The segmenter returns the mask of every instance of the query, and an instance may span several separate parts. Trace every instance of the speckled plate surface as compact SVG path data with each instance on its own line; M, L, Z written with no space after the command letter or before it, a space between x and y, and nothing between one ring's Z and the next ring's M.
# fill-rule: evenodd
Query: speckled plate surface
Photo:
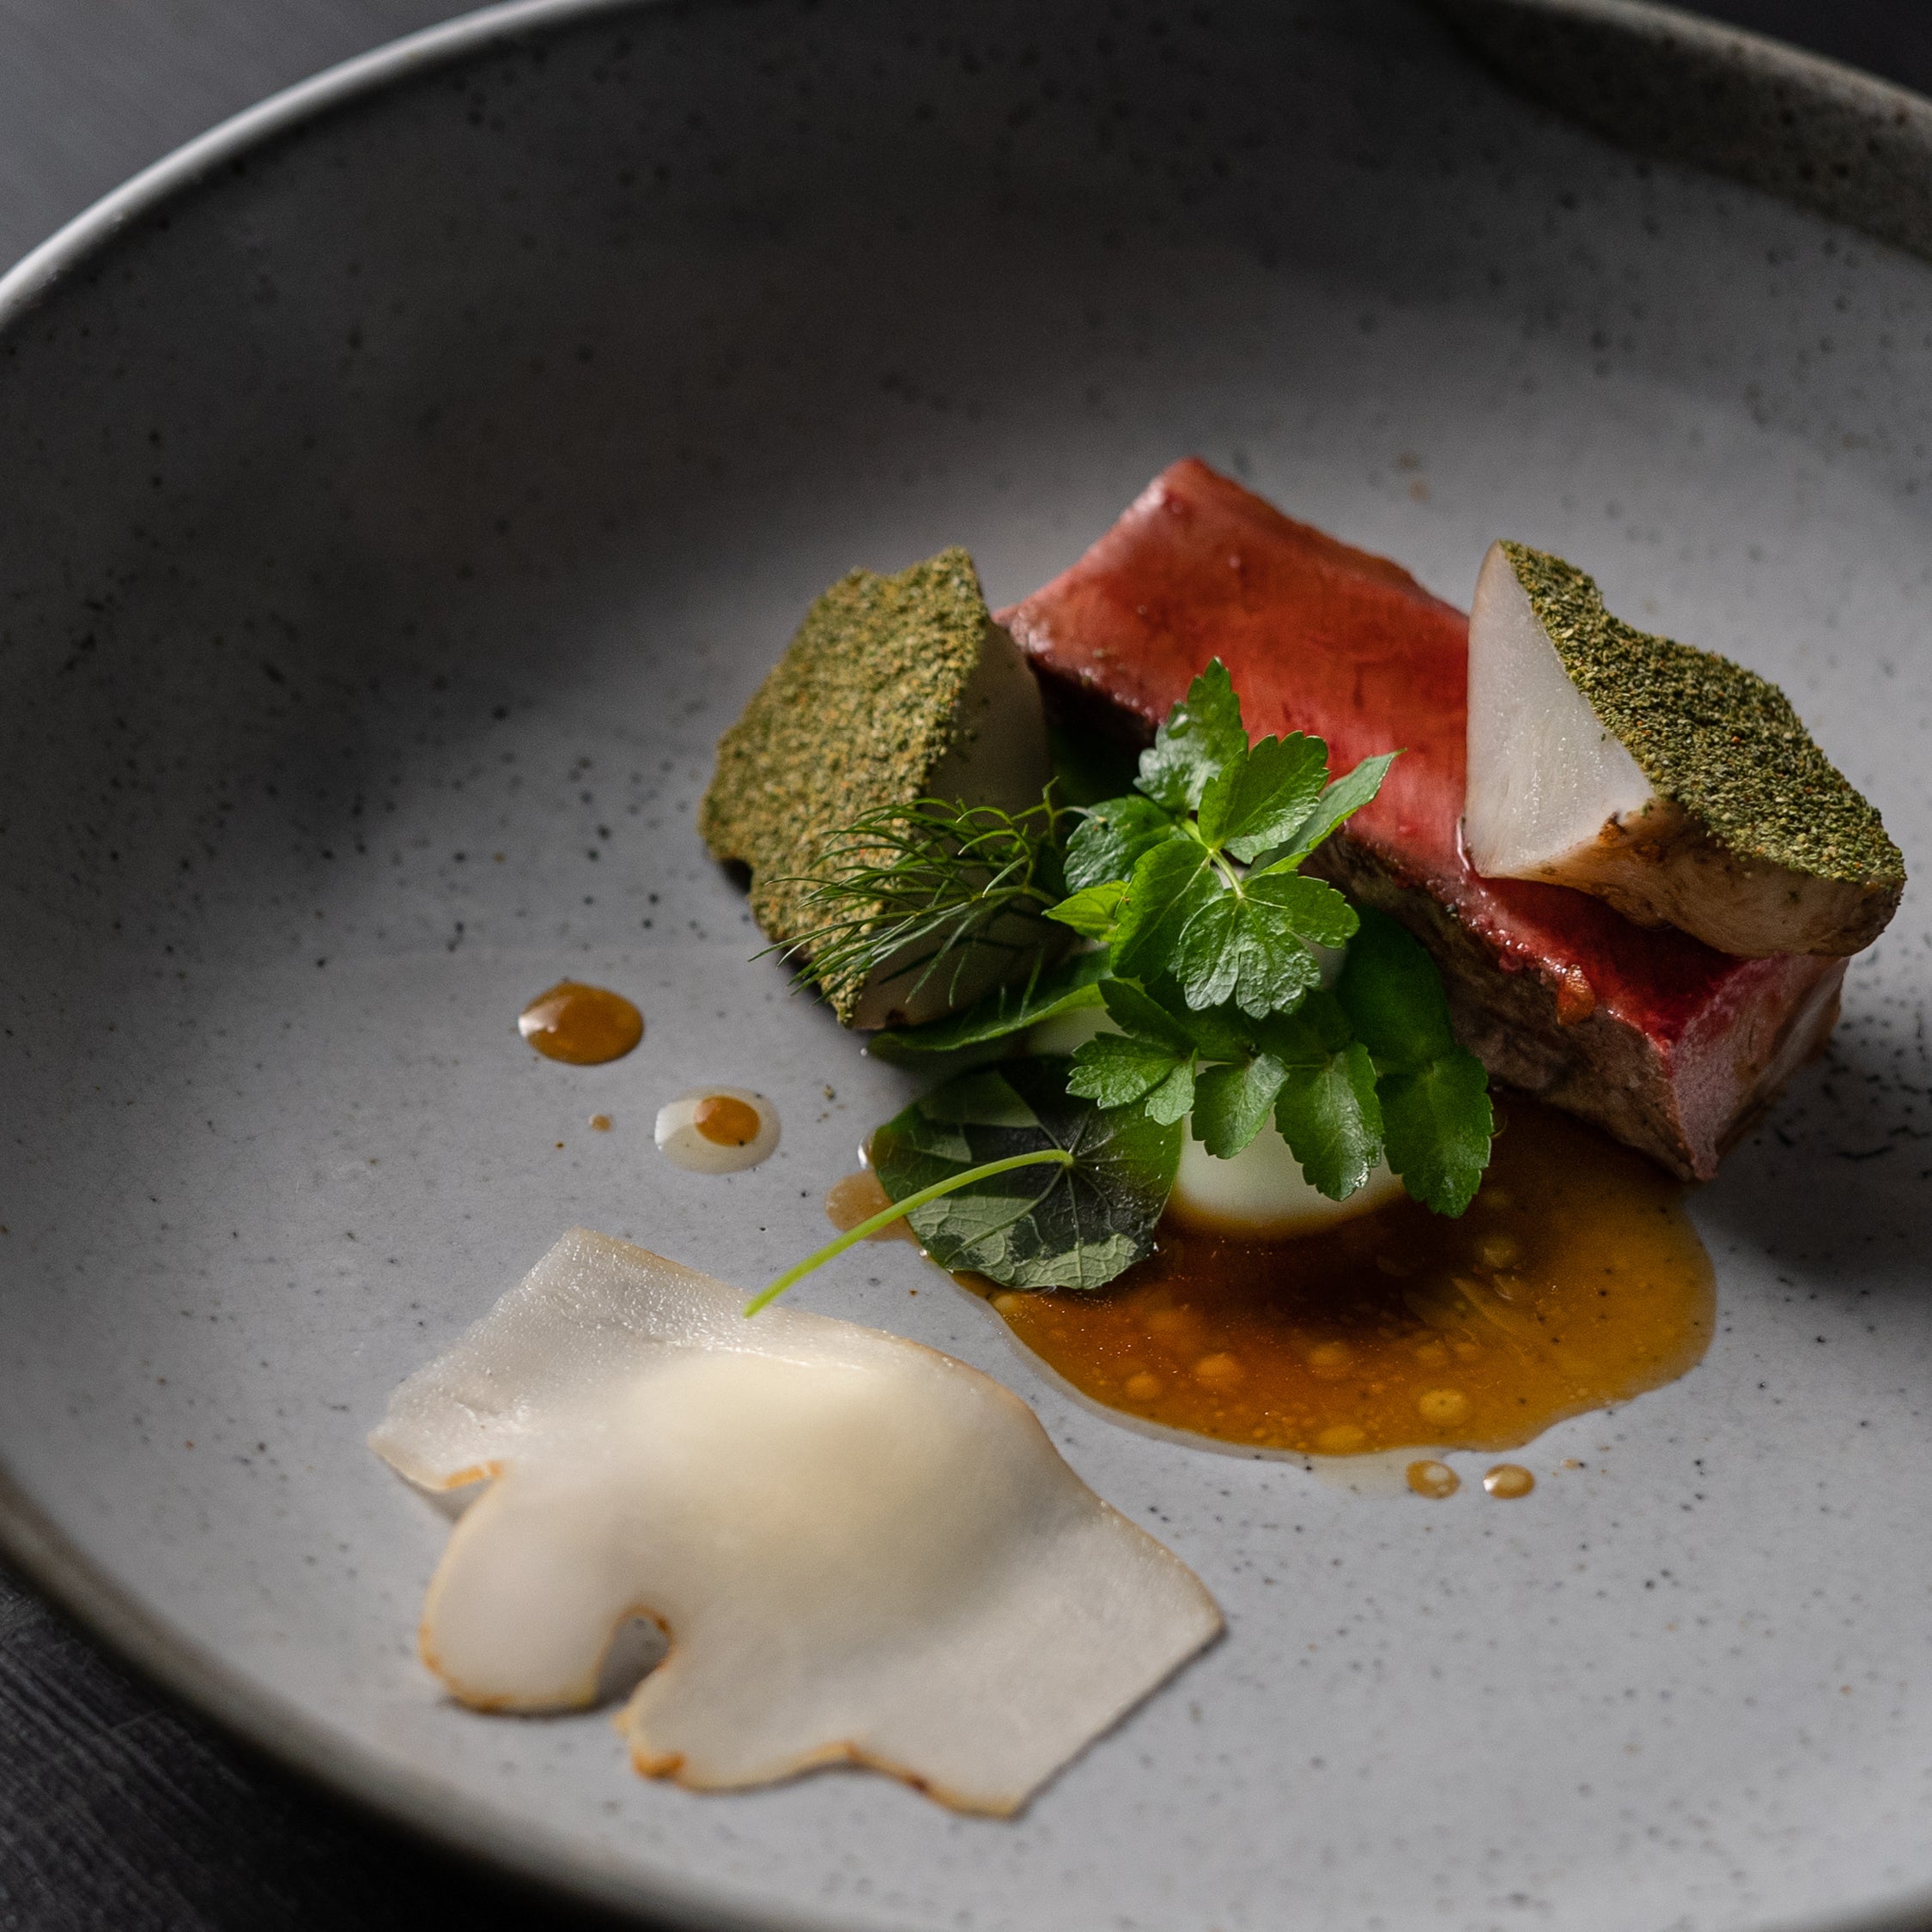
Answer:
M1115 1427L1048 1387L987 1315L896 1243L826 1273L808 1301L954 1350L1032 1400L1079 1472L1195 1567L1228 1611L1227 1640L1074 1766L1018 1825L956 1819L882 1778L840 1773L726 1799L638 1781L605 1719L491 1721L447 1705L412 1655L412 1623L445 1527L362 1449L388 1391L580 1221L752 1285L821 1237L820 1195L904 1088L786 987L690 830L712 743L827 580L966 542L1000 599L1071 560L1160 465L1191 449L1461 601L1494 533L1558 548L1599 573L1614 608L1776 675L1914 856L1930 853L1932 267L1743 187L1626 155L1503 90L1432 19L1389 0L1255 8L841 0L824 8L538 4L384 57L216 137L33 262L0 294L1 1443L8 1546L131 1655L286 1756L452 1840L678 1923L917 1932L1844 1927L1906 1923L1932 1894L1932 1456L1924 896L1851 971L1838 1039L1695 1207L1721 1271L1721 1334L1688 1380L1536 1443L1532 1498L1364 1501L1282 1464L1188 1452ZM784 1110L784 1146L763 1169L708 1182L660 1163L647 1130L660 1100L705 1078L760 1087ZM629 1060L592 1071L540 1061L515 1036L518 1006L566 973L631 992L650 1029Z

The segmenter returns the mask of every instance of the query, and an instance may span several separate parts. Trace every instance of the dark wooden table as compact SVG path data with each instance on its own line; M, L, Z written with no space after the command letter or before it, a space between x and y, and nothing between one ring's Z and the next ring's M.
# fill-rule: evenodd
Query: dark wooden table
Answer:
M285 1777L137 1682L24 1587L0 1572L0 1932L272 1932L282 1927L336 1932L429 1932L447 1923L476 1932L580 1925L588 1923L454 1865ZM445 16L447 0L0 0L0 261L11 261L137 168L253 100L326 65ZM1702 11L1797 41L1932 93L1932 4L1927 0L1708 0Z

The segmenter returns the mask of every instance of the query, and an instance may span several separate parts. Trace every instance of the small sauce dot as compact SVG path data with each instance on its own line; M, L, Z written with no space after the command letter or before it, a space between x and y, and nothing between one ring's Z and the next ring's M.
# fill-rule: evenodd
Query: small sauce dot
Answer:
M593 1130L601 1133L606 1133L611 1130L613 1123L611 1116L602 1114L591 1115L588 1123Z
M825 1196L824 1209L829 1221L841 1231L848 1230L890 1207L892 1200L872 1170L863 1169L836 1182ZM906 1240L918 1246L918 1236L903 1217L866 1237L872 1241Z
M696 1132L707 1140L719 1146L739 1147L749 1145L759 1133L761 1121L757 1110L743 1101L725 1094L712 1094L696 1102L691 1121Z
M1359 1426L1340 1423L1323 1429L1316 1437L1314 1446L1320 1453L1330 1455L1347 1455L1361 1450L1367 1440L1366 1432Z
M1163 1386L1158 1377L1149 1372L1143 1370L1130 1376L1122 1385L1122 1393L1131 1400L1138 1401L1152 1400L1160 1395Z
M1501 1499L1515 1499L1528 1495L1534 1487L1534 1479L1531 1472L1520 1465L1501 1464L1492 1468L1484 1477L1484 1486L1488 1494Z
M1460 1487L1460 1479L1454 1469L1437 1460L1420 1460L1408 1464L1406 1474L1407 1487L1417 1494L1433 1499L1443 1499L1455 1493Z
M602 1064L622 1057L635 1048L643 1036L644 1023L641 1012L631 1001L605 988L567 981L558 983L531 1002L519 1016L519 1031L535 1050L547 1058L573 1065Z

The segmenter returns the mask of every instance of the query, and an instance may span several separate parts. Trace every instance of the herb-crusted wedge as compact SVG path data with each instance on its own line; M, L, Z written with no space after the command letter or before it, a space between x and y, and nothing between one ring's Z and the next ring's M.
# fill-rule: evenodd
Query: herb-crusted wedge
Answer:
M1733 956L1850 955L1869 944L1890 920L1904 887L1904 862L1874 811L1828 761L1776 685L1721 657L1637 630L1609 614L1592 579L1559 557L1502 541L1485 558L1470 621L1467 783L1464 828L1471 862L1483 876L1543 880L1596 894L1637 924L1674 926Z
M867 1028L920 1024L961 1006L1037 958L1038 945L1011 943L999 918L948 924L915 890L916 904L872 893L866 882L890 872L909 841L927 860L927 880L944 893L961 840L983 839L987 867L1027 864L1033 848L1026 824L1010 826L1005 815L1038 814L1051 765L1035 677L1007 632L991 620L970 556L955 547L891 577L855 570L818 598L787 652L721 741L699 825L714 857L751 869L750 908L763 933L816 975L843 1024ZM882 947L878 938L905 920L905 944ZM1024 921L1028 908L1023 889L1006 920ZM951 822L963 812L969 815L957 837Z

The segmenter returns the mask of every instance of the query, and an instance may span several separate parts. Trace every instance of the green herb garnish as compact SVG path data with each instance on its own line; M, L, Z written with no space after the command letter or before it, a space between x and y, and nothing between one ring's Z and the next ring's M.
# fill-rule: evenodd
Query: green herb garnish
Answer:
M1035 976L1060 944L1052 928L1042 923L1064 891L1060 853L1061 811L1048 793L1040 804L1015 814L991 805L969 808L930 798L867 813L821 842L817 872L781 882L799 888L805 927L794 937L769 950L803 959L793 984L858 985L872 978L902 989L898 998L908 1003L937 976L944 975L949 999L957 994L963 973L991 951L1032 960Z
M895 1206L866 1230L903 1213L939 1262L1024 1289L1100 1287L1148 1253L1177 1169L1184 1122L1214 1157L1233 1158L1272 1121L1318 1191L1346 1200L1385 1158L1416 1199L1451 1217L1467 1207L1487 1163L1493 1121L1482 1065L1453 1040L1445 993L1429 954L1403 927L1298 870L1320 843L1376 794L1397 752L1372 757L1332 780L1323 740L1297 733L1250 744L1228 673L1217 659L1194 681L1140 759L1134 792L1077 808L1078 827L1060 853L1060 812L993 838L981 864L993 902L986 922L973 924L978 891L952 856L972 848L935 818L924 842L907 834L903 878L888 859L856 890L867 904L901 904L899 925L854 925L842 939L850 967L872 970L917 940L927 972L1017 907L1082 936L1091 948L1056 962L1042 943L1030 970L943 1021L879 1035L873 1044L892 1057L985 1048L1076 1008L1104 1005L1110 1026L1071 1054L1011 1058L951 1079L877 1131L871 1157ZM856 1230L775 1282L754 1307L859 1237ZM1348 946L1334 991L1323 990L1323 952ZM835 907L843 885L829 878L812 886L813 903ZM854 829L852 849L881 832L876 823Z
M970 1270L1018 1288L1097 1289L1151 1249L1153 1228L1173 1185L1181 1149L1181 1127L1126 1109L1103 1109L1068 1094L1065 1057L1041 1056L1004 1061L951 1079L877 1130L870 1146L873 1168L886 1191L900 1200L950 1178L962 1182L959 1190L913 1209L907 1218L933 1256L948 1268ZM993 1171L1015 1157L1053 1151L1070 1157L1060 1166L1032 1171Z

